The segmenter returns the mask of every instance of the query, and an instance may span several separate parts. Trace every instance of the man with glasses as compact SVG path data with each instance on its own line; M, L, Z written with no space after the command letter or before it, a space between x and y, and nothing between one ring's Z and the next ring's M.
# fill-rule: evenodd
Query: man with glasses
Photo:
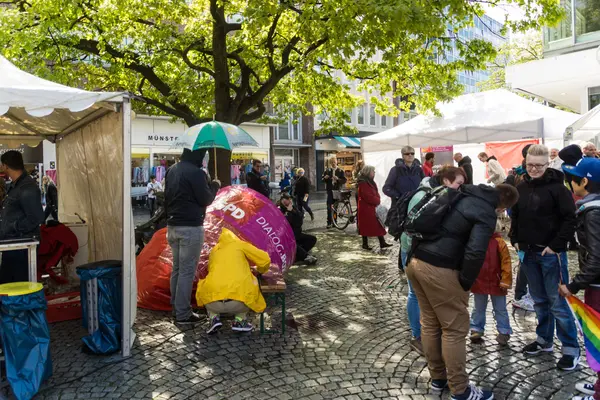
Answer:
M395 161L395 165L390 171L383 187L383 193L392 198L392 207L394 207L398 199L406 193L416 190L425 175L419 161L415 159L415 151L413 147L407 146L401 149L402 157Z
M568 271L567 246L574 233L576 221L574 203L570 193L564 184L564 176L562 172L549 168L549 152L547 147L542 145L534 145L529 148L526 158L526 173L523 180L517 187L520 196L518 202L512 209L512 220L510 236L511 242L519 254L533 300L538 322L536 341L524 347L525 354L534 355L544 352L552 352L555 327L558 338L562 344L562 357L556 366L563 370L574 370L578 364L580 353L575 322L565 299L560 297L558 292L559 284L569 282Z

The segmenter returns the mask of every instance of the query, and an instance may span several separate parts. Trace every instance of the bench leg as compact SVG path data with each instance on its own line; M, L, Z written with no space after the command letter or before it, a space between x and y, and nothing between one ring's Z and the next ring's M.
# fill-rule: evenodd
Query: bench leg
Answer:
M282 326L281 324L282 335L285 335L286 321L286 307L285 298L285 294L284 292L281 296L282 314Z

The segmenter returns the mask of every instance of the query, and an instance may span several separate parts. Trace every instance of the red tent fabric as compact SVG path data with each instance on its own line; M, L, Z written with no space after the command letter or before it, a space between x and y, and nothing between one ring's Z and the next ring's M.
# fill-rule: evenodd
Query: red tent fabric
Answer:
M523 159L522 152L523 147L529 144L539 144L539 139L528 139L526 140L508 142L491 142L485 144L485 151L488 156L495 156L506 172L516 166L521 165Z

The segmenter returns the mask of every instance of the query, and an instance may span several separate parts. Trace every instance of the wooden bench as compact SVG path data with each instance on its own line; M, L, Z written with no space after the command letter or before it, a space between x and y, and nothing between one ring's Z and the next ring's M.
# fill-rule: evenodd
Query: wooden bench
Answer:
M275 306L280 305L282 310L281 325L281 331L282 335L285 334L286 318L286 307L285 298L286 284L282 279L275 282L266 282L260 278L260 288L267 306ZM264 312L260 314L260 333L263 334L266 332L273 332L270 330L266 330L264 326Z

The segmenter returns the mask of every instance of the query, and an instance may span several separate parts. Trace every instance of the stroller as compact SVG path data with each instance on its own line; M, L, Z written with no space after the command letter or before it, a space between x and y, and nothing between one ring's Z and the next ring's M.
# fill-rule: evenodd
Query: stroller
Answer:
M166 211L164 205L164 192L158 192L156 195L157 209L151 219L147 222L135 227L135 234L136 256L139 255L145 246L152 238L155 232L167 226L167 222Z

